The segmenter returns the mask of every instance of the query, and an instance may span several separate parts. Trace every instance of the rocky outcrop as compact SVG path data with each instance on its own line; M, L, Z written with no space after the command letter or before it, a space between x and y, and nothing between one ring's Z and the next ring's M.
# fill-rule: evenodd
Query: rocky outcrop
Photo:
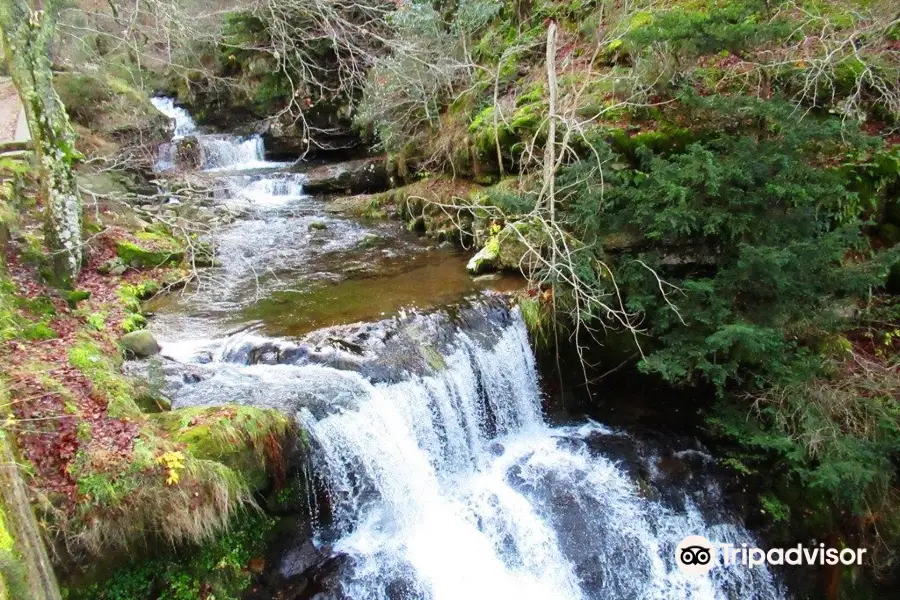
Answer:
M304 184L305 190L311 194L353 194L382 192L390 186L385 157L380 156L339 163L319 166L303 171L307 178Z
M135 234L133 240L123 239L116 242L116 254L123 264L133 268L145 268L149 269L176 264L182 261L184 257L184 251L176 245L173 239L162 235L150 232L140 232Z

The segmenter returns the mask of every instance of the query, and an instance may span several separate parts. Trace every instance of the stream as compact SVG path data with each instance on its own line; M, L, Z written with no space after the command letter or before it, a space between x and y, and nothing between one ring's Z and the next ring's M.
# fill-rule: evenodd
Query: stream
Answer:
M294 417L309 435L309 516L314 526L276 552L274 570L284 598L375 600L578 599L778 599L787 597L776 577L764 567L718 566L706 575L685 575L675 566L674 549L685 536L698 534L720 543L759 545L726 498L709 453L694 440L645 438L586 419L552 424L544 413L546 399L522 317L506 292L520 284L514 277L475 282L465 274L466 257L454 249L435 248L395 222L355 220L327 213L324 200L304 195L302 174L290 173L287 164L266 162L262 139L201 133L185 111L166 99L153 99L157 107L175 121L175 136L198 136L205 172L218 182L215 202L240 207L238 220L213 234L219 265L209 269L199 287L152 302L150 328L162 346L161 376L174 407L239 403L276 408ZM172 145L160 148L159 169L172 166Z

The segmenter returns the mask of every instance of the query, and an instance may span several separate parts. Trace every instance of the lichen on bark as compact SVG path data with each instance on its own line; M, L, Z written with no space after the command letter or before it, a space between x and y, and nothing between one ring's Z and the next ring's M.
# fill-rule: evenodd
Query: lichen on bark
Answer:
M56 26L56 16L60 4L58 0L45 1L43 10L33 9L27 0L0 0L0 29L7 68L22 101L40 167L42 192L46 206L45 241L52 258L56 283L64 287L71 286L79 272L82 256L82 243L81 230L82 208L73 168L80 156L75 147L75 134L64 108L52 84L53 73L50 58L50 46Z

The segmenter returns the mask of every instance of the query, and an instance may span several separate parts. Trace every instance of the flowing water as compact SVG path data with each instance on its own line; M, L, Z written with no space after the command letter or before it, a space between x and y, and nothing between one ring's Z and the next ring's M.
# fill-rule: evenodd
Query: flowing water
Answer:
M695 442L647 440L588 421L552 425L544 416L540 381L522 317L503 295L480 293L462 280L464 257L429 250L395 226L324 217L317 200L302 195L302 180L279 174L258 149L243 165L272 168L270 175L232 173L249 140L222 137L235 148L217 153L207 167L230 163L219 201L249 204L253 209L215 240L224 263L213 272L217 283L159 305L151 327L163 343L165 385L175 407L235 402L276 408L294 416L309 436L308 466L321 494L311 493L309 511L315 520L314 546L331 560L329 589L314 586L300 598L490 600L730 598L775 599L785 596L768 569L718 566L705 576L681 574L674 562L674 548L686 535L702 535L717 542L757 543L730 508L711 468L712 459ZM285 551L277 567L286 579L302 577L310 565ZM375 248L358 244L374 232L385 242ZM308 230L310 219L328 219L324 229ZM185 116L159 101L176 120ZM196 131L180 123L175 131Z

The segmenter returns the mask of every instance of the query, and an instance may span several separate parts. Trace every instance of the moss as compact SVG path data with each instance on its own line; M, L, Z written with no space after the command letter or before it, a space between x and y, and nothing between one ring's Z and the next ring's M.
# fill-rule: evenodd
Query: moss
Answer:
M27 581L26 569L17 551L14 538L7 524L8 518L0 501L0 598L12 600L27 600L32 597Z
M135 241L123 240L118 241L116 247L116 254L124 263L134 268L154 268L175 265L181 262L185 255L183 249L179 248L173 239L166 236L150 232L142 232L135 235Z
M107 398L109 414L116 417L134 417L141 412L134 401L135 393L133 383L120 373L121 356L112 356L91 338L85 336L68 350L68 362L90 380L94 388Z
M57 338L57 333L50 325L50 320L55 314L55 308L50 300L45 297L30 299L17 296L15 286L0 269L0 340L22 339L30 341L37 341Z
M149 279L135 284L126 283L121 285L118 289L117 294L126 312L126 316L122 322L122 329L126 334L144 328L147 322L142 312L141 302L151 297L160 291L161 285L155 280Z
M156 415L150 417L175 441L185 445L190 454L198 458L212 460L229 466L244 477L247 485L252 489L262 489L269 480L268 469L280 467L280 452L281 442L293 428L293 421L278 411L247 406L229 405L216 407L193 407Z

